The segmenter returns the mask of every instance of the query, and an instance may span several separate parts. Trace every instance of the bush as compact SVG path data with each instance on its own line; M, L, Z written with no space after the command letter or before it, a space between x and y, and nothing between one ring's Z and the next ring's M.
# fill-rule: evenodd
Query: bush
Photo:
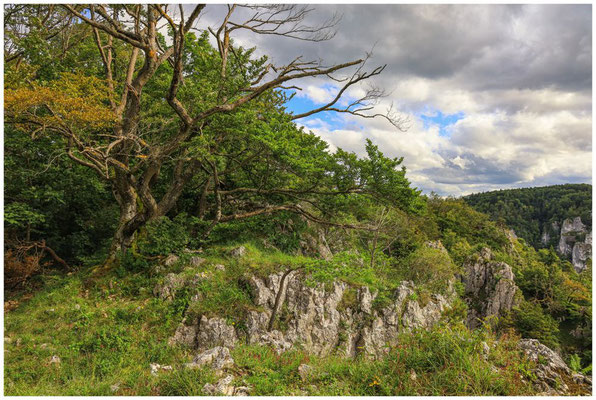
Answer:
M545 313L540 305L536 303L527 301L523 301L519 306L513 309L513 322L515 326L524 338L530 338L537 339L545 345L552 348L559 348L559 341L558 336L559 332L558 323L549 315Z
M166 255L180 251L190 242L190 235L188 227L189 222L185 214L180 214L173 221L165 216L150 222L146 226L144 230L140 233L138 241L138 248L141 253L152 256L159 255Z
M448 254L443 251L426 247L421 247L409 255L404 261L401 267L403 273L406 280L411 280L418 285L424 285L433 293L443 291L447 286L449 280L453 278L458 269L451 259Z

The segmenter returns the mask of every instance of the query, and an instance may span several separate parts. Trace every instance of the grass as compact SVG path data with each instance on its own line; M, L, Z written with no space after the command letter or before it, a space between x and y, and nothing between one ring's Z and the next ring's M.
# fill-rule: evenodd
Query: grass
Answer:
M218 381L212 371L203 369L185 370L182 366L195 355L187 349L167 346L167 342L188 309L197 313L224 316L236 322L253 305L242 279L253 274L261 276L314 261L304 257L292 257L276 251L265 251L248 243L246 256L236 260L226 255L233 246L215 248L200 254L208 261L194 269L187 269L183 262L158 274L147 271L125 273L121 271L90 281L83 272L67 276L55 274L42 276L43 287L30 298L15 298L20 302L17 308L5 313L5 395L201 395L203 385ZM530 368L515 349L515 339L499 341L488 362L480 356L480 342L494 340L489 333L473 333L453 324L402 336L399 346L391 349L388 357L377 361L364 358L347 359L336 356L316 357L295 349L278 356L271 348L241 344L232 350L236 385L251 385L253 395L494 395L531 394L531 389L520 380L528 376ZM153 296L152 289L168 272L180 272L192 276L198 272L209 272L212 278L202 281L193 292L178 292L175 301L163 301ZM366 271L357 271L358 265L344 263L336 272L352 284L379 283ZM153 376L150 372L150 363L171 365L174 370ZM312 367L312 373L303 381L297 369L303 363ZM353 303L356 291L352 289L343 301L346 308ZM333 271L332 267L320 273L323 282ZM200 301L191 304L189 298L200 293ZM55 354L62 360L59 364L49 362ZM225 271L216 271L215 264L225 264Z

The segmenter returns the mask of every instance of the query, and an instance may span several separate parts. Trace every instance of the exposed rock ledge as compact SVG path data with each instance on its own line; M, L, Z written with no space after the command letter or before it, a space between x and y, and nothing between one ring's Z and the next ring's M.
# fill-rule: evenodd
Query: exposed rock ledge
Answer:
M523 339L519 341L519 347L528 357L528 358L536 363L536 367L533 371L536 377L534 384L540 395L556 395L567 394L571 391L568 385L576 385L587 394L591 393L591 388L592 382L590 377L577 373L572 372L558 354L535 339Z
M468 327L472 329L481 325L483 320L499 317L516 305L517 298L516 294L519 290L514 281L514 274L511 267L507 263L494 261L491 251L487 248L483 248L476 260L470 261L465 264L465 268L466 272L464 280L465 284L465 297L469 308L467 322Z
M362 352L375 357L387 352L389 346L396 345L399 333L414 328L427 328L437 322L454 296L454 291L450 284L447 296L433 295L426 305L416 299L413 282L404 282L394 292L389 304L374 304L378 293L371 293L367 287L353 288L342 282L335 282L326 291L323 283L312 287L306 284L305 277L296 271L271 275L264 279L253 277L249 279L254 305L260 311L249 311L243 321L243 329L238 329L226 323L225 319L201 317L192 321L184 320L170 339L169 344L183 344L199 350L205 350L218 346L233 347L241 338L250 343L270 344L277 352L283 352L296 345L311 353L321 355L335 353L353 357Z

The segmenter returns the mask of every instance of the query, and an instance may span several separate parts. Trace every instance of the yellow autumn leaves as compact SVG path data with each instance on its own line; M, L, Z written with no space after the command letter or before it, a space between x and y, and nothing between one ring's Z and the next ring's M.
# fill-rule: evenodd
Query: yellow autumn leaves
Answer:
M4 106L7 119L21 127L52 128L65 128L73 130L91 131L111 127L116 120L115 115L108 106L109 92L106 83L98 78L70 73L63 73L60 78L43 85L36 83L27 86L21 85L15 88L6 88L4 92L5 100Z

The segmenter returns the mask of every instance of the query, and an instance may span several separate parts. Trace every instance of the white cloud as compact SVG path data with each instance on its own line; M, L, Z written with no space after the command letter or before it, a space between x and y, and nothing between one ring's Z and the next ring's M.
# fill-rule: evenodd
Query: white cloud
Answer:
M375 77L374 83L391 94L378 105L378 111L383 111L392 103L410 118L412 127L405 133L398 132L384 119L359 119L350 115L334 115L343 125L336 131L325 117L301 122L330 143L332 149L339 147L363 154L365 137L374 140L387 155L404 158L409 177L415 185L429 191L456 195L501 188L591 181L592 149L592 26L590 5L461 5L314 5L313 18L322 20L338 10L345 15L335 38L329 42L311 43L241 32L236 42L257 47L259 54L270 54L273 61L282 64L300 55L309 60L323 59L327 65L358 59L376 43L373 57L367 66L388 64L382 75ZM299 84L304 90L296 94L317 104L329 102L339 90L338 83L328 79L307 79ZM439 110L445 115L463 112L463 118L448 128L448 136L441 136L438 126L425 127L416 116L430 111ZM366 85L350 87L341 103L363 96ZM220 12L215 5L204 21L211 23Z

